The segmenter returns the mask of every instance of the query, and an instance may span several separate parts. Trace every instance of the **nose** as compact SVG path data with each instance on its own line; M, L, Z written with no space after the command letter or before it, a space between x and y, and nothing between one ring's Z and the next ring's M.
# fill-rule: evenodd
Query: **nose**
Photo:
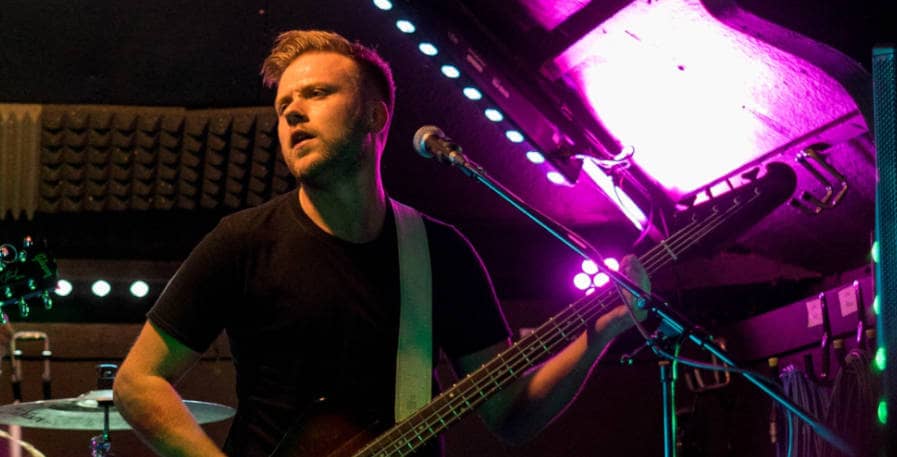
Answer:
M294 109L292 109L285 114L285 119L287 123L290 127L294 127L302 122L307 122L307 117Z

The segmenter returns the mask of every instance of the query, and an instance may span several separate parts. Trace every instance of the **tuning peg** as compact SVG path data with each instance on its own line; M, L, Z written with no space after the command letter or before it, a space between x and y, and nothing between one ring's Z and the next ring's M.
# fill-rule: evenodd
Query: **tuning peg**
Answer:
M45 309L48 310L52 309L53 303L53 301L48 291L47 292L46 290L42 292L41 297Z
M23 318L27 317L30 313L30 308L24 297L19 299L18 303L20 315Z

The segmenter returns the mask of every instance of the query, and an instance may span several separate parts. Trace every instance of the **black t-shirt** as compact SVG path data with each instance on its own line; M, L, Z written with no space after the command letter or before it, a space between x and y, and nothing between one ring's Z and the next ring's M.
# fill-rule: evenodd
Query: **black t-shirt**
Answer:
M289 192L259 206L227 216L197 246L177 272L147 316L153 324L197 352L203 352L223 329L227 331L237 372L238 409L224 451L239 456L269 455L292 422L309 411L317 398L327 398L330 406L346 410L350 414L387 423L392 422L399 309L399 275L395 221L390 208L379 238L367 243L351 243L322 232L301 210L296 192ZM454 358L481 350L510 336L485 269L467 240L454 228L425 216L433 276L433 346Z

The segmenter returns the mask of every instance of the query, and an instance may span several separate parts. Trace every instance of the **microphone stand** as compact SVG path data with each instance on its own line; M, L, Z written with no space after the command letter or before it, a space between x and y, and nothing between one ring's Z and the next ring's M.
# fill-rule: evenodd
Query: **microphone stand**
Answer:
M675 310L663 299L642 289L628 278L597 261L598 268L617 284L635 297L637 305L659 318L661 323L656 336L649 336L636 321L636 326L657 355L661 355L656 348L659 339L682 338L687 339L719 359L726 365L733 368L776 402L810 426L819 436L847 455L855 457L857 453L845 440L759 377L739 367L723 348L718 345L704 332ZM574 232L528 205L500 183L488 176L484 169L464 156L459 148L446 155L435 155L440 162L445 162L484 185L570 249L585 259L599 260L604 257L586 241ZM661 364L661 381L663 386L664 412L664 456L669 457L675 455L672 401L672 377L668 366Z

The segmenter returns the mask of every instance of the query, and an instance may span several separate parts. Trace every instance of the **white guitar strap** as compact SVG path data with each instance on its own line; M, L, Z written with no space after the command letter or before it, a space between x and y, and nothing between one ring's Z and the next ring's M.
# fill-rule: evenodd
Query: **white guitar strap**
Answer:
M397 231L400 280L400 297L401 301L396 369L395 402L395 417L397 423L431 401L432 365L432 285L431 268L427 236L423 221L419 213L415 210L394 200L391 200Z

